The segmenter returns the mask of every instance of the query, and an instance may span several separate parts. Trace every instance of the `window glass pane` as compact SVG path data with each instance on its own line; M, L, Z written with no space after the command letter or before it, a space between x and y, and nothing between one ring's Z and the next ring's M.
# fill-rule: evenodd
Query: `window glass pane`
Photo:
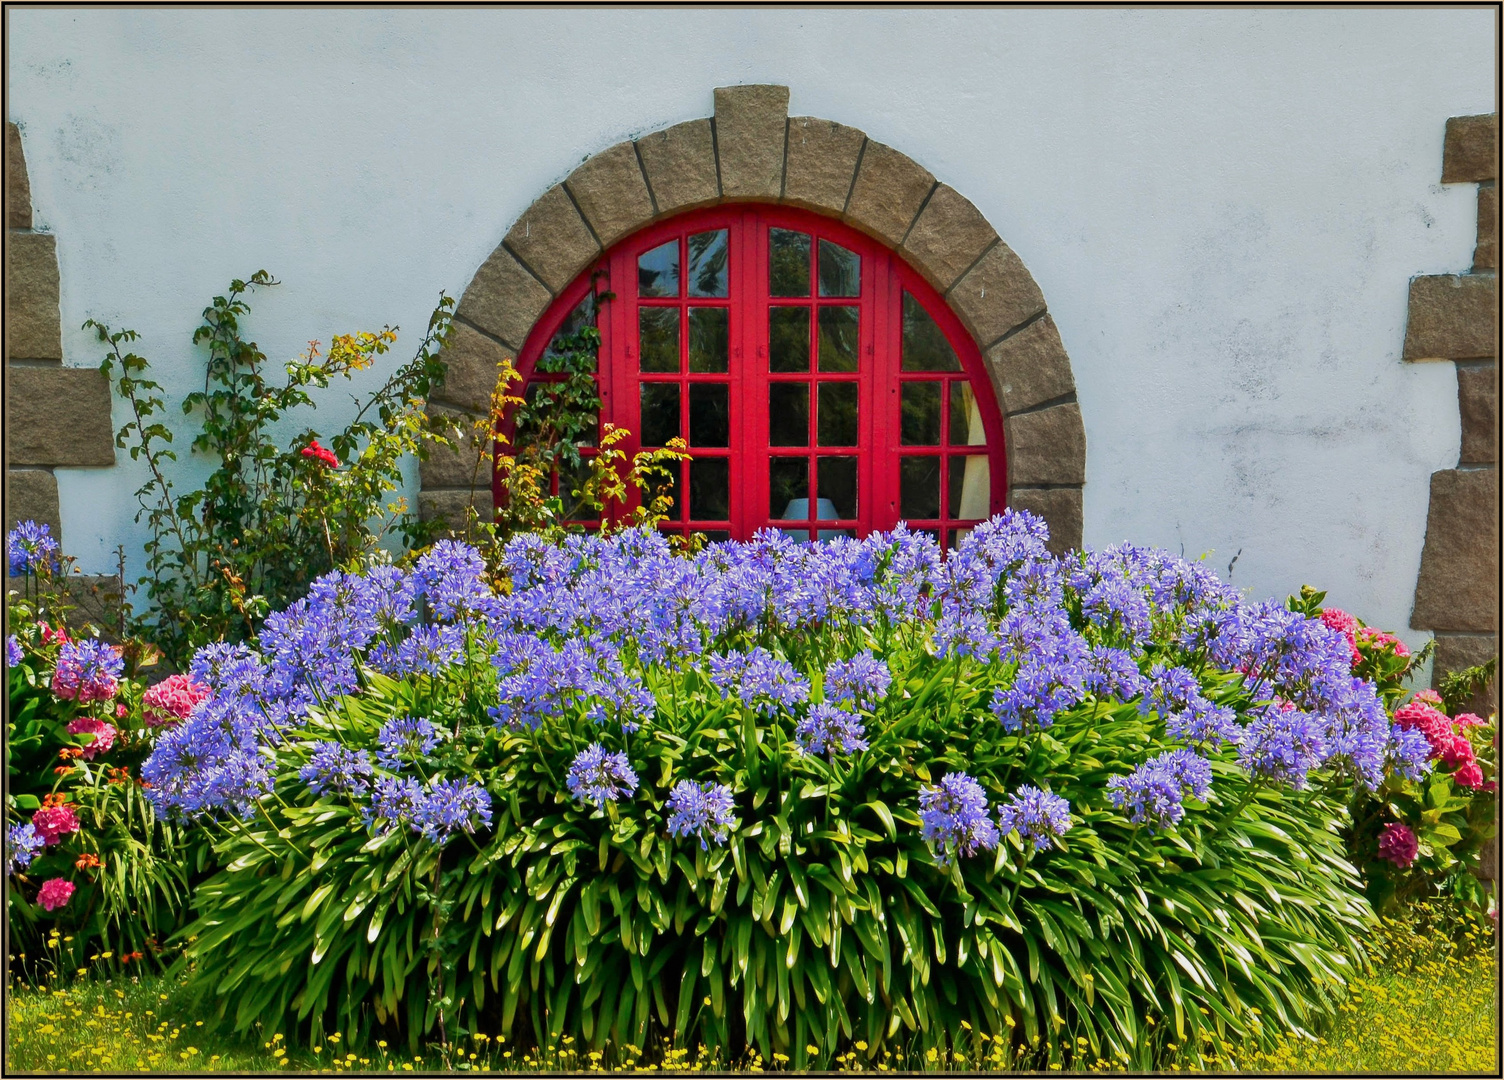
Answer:
M810 312L808 307L770 307L769 312L769 370L773 372L805 372L809 371Z
M822 239L819 244L819 295L823 297L855 297L860 295L860 274L861 260L859 255L830 241Z
M727 265L728 231L724 229L716 231L694 234L688 238L689 266L688 294L693 297L724 297L728 295Z
M858 307L822 307L819 311L819 370L823 372L855 372L858 368Z
M683 495L683 472L688 464L681 462L675 462L667 465L672 477L672 481L669 491L672 501L668 514L668 521L681 521L685 519L685 505ZM655 486L650 494L656 496L658 492Z
M677 297L679 293L679 241L675 239L640 255L638 261L638 279L639 297Z
M773 446L807 446L809 438L809 387L807 383L769 383L769 443Z
M803 457L789 458L774 457L769 460L769 517L773 519L807 519L809 515L808 497L809 493L808 459Z
M652 447L662 447L670 439L680 436L680 388L678 383L642 383L640 387L641 415L641 445Z
M586 505L573 492L581 488L590 473L590 459L586 458L581 460L579 467L572 467L567 463L561 463L558 470L558 494L564 507L563 516L569 520L593 520L598 518L599 512L595 509Z
M705 537L707 543L718 543L727 541L731 538L729 531L723 530L697 530Z
M940 458L936 456L902 457L900 461L900 515L905 520L931 519L939 517L940 499Z
M729 308L689 308L689 371L694 372L723 373L728 371Z
M525 387L522 395L529 408L539 414L540 419L532 420L520 415L516 417L515 437L519 443L524 443L537 434L539 424L547 424L547 420L556 406L550 405L566 393L566 384L559 380L548 379L529 382ZM593 446L597 444L599 421L598 412L587 425L584 431L574 432L568 436L578 445Z
M723 520L729 518L729 460L725 458L703 458L689 461L689 518L697 520Z
M729 447L729 385L722 383L691 383L689 389L690 414L689 419L689 444L693 446L714 447Z
M810 293L810 236L802 232L773 228L770 232L770 270L769 293L775 297L808 297Z
M857 471L858 459L854 457L822 457L817 460L817 494L819 502L819 517L824 520L832 513L842 519L854 519L857 515Z
M984 519L989 516L990 500L990 474L989 459L981 455L951 457L948 462L948 516L955 519Z
M679 343L680 310L676 307L640 307L639 312L640 342L640 370L644 372L675 373L680 372Z
M901 387L901 441L903 445L920 445L931 446L940 444L940 419L942 382L904 382Z
M593 293L587 293L580 303L566 317L545 351L544 356L557 355L557 346L563 337L573 334L593 319L595 298Z
M858 442L858 384L853 382L833 383L820 383L818 391L817 444L821 446L856 446Z
M902 371L949 371L958 372L962 370L958 358L941 330L921 304L906 291L903 296Z
M952 529L947 532L947 550L952 550L958 548L963 540L973 531L971 527Z
M952 446L984 445L986 440L979 408L969 381L957 380L950 382L949 421L949 441Z

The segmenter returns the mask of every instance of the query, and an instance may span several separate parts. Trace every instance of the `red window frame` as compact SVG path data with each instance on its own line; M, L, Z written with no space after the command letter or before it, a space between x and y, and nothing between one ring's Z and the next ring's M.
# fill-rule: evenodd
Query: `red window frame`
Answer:
M686 213L654 224L620 241L561 292L533 328L516 363L524 386L550 377L536 372L538 361L565 321L592 291L612 297L599 303L601 419L631 432L618 446L630 456L641 450L640 387L643 383L676 383L680 388L680 434L688 435L690 386L714 382L728 386L730 434L727 447L689 447L694 460L684 464L677 492L687 496L694 461L720 459L729 461L729 514L719 518L689 519L685 498L678 499L667 532L698 531L744 539L763 526L848 531L860 536L907 519L912 528L936 532L945 547L980 517L953 517L948 469L968 456L950 443L951 383L969 382L982 425L989 471L989 515L1004 508L1007 486L1004 428L985 364L974 341L940 295L893 250L840 222L803 210L754 204L730 204ZM769 372L769 309L788 305L809 307L814 324L822 307L857 307L859 365L856 373L818 371L818 330L813 331L808 373ZM818 470L810 468L809 517L804 523L772 518L768 500L771 457L857 457L858 496L855 516L818 521ZM904 292L915 298L943 333L960 363L961 371L901 371ZM769 229L791 229L811 236L811 295L800 299L769 296ZM717 298L688 297L687 236L717 229L728 230L728 296ZM679 308L679 373L639 372L638 313L642 307ZM858 446L841 448L817 446L818 384L850 382L858 386ZM689 310L696 307L728 307L728 370L723 373L689 372ZM770 448L769 384L810 383L808 446ZM941 382L941 431L936 445L903 445L899 402L906 383ZM904 518L900 511L900 457L941 459L938 515ZM816 284L819 242L823 238L861 256L860 291L857 297L822 297ZM680 255L678 298L638 297L638 256L678 238ZM505 418L501 434L512 437L512 419ZM503 494L498 476L493 487L498 500Z

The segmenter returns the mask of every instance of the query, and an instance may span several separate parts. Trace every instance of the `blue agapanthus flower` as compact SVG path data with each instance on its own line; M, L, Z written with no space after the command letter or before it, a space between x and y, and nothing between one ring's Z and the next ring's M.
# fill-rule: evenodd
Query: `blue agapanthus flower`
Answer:
M489 826L492 820L491 797L483 787L469 780L458 779L443 781L434 781L427 792L419 799L412 816L411 827L432 843L442 843L456 832L474 833L484 826Z
M956 855L970 856L978 851L995 848L999 838L999 831L990 818L986 794L978 782L963 772L952 772L943 777L937 786L925 789L919 796L922 836L934 849L939 862L944 866Z
M868 748L863 721L858 715L822 702L812 707L807 716L799 721L796 727L796 736L803 751L810 754L837 753L851 754Z
M765 716L772 716L780 706L790 711L809 697L809 686L793 666L760 646L747 651L710 656L711 680L724 694L734 694L748 707Z
M568 771L566 782L571 793L576 797L599 806L631 796L637 789L640 781L624 752L608 753L600 743L593 743L575 757Z
M1019 788L1010 799L999 811L999 830L1004 835L1016 830L1024 840L1032 840L1036 850L1042 850L1064 835L1072 827L1068 800L1030 784Z
M684 779L675 785L666 804L671 814L667 827L670 834L679 837L698 837L702 848L707 850L711 843L725 844L734 821L734 797L728 785L710 782L698 783Z
M10 575L19 577L37 573L44 569L55 567L58 543L51 535L49 525L28 520L17 524L7 535L7 551Z
M37 831L34 825L33 824L12 825L8 828L6 836L6 850L8 873L12 874L29 866L35 855L42 850L45 845L44 839Z
M892 675L885 661L878 658L869 650L864 650L849 659L830 663L824 674L823 690L826 700L834 705L871 710L884 698L892 681Z
M1320 764L1328 750L1321 719L1297 708L1273 704L1260 709L1245 727L1239 750L1239 761L1248 772L1262 780L1286 783L1297 791L1305 789L1309 772Z
M388 721L379 729L377 761L389 769L399 769L405 760L411 760L427 756L447 735L427 718L403 717Z
M1135 824L1146 825L1155 830L1168 828L1178 824L1184 816L1183 798L1187 795L1203 801L1210 791L1211 771L1209 762L1190 751L1182 749L1156 755L1126 776L1113 777L1107 784L1108 795L1115 806L1125 811Z
M24 653L16 635L9 635L6 640L5 660L8 667L20 666L24 659Z
M352 750L337 742L323 741L315 744L308 764L299 769L299 776L316 796L327 790L345 795L366 791L373 770L368 752L364 749Z

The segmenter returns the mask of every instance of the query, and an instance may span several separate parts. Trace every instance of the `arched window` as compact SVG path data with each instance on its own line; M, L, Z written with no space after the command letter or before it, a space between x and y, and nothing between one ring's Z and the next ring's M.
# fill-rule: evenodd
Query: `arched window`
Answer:
M903 521L936 535L946 546L1004 505L1006 486L1002 423L980 355L968 334L938 294L891 250L838 222L803 211L756 205L732 205L692 212L651 226L620 242L565 290L535 326L517 364L527 387L548 378L536 366L550 344L591 317L596 293L612 295L599 304L601 420L628 429L627 453L683 437L694 459L680 466L671 530L745 539L768 524L805 539L864 534ZM567 505L575 477L556 478Z

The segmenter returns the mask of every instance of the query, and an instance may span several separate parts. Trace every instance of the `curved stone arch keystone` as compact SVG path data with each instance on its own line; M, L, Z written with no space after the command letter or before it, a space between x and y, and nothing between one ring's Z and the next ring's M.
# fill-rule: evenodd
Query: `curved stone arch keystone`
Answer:
M1057 551L1081 544L1086 442L1071 366L1043 296L1023 264L970 201L900 152L832 120L787 116L789 88L770 84L715 88L713 117L687 121L608 148L585 161L526 210L474 276L457 306L454 333L445 354L450 376L433 409L484 416L499 361L515 358L554 297L615 242L656 221L696 207L739 201L791 204L834 217L876 238L897 252L941 293L974 338L986 362L1005 425L1010 504L1044 516ZM490 487L471 489L470 447L456 455L434 456L421 464L420 510L425 518L461 519L467 505L490 508Z

